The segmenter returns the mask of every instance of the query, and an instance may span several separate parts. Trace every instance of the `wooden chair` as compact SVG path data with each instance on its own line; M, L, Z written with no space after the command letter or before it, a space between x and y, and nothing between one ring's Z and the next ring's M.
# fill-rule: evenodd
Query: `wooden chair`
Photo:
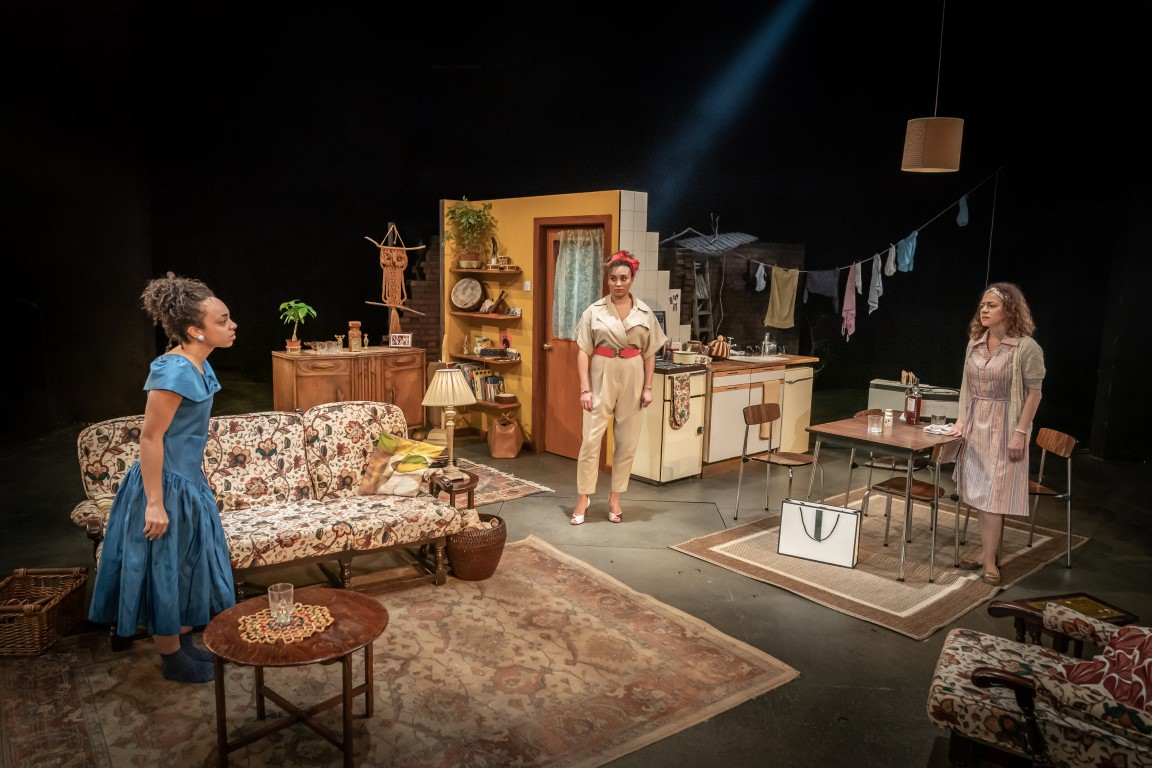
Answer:
M776 403L761 403L747 406L742 410L746 425L740 461L734 520L738 519L738 515L744 465L749 461L756 461L764 463L766 467L766 491L765 510L770 509L770 469L772 465L785 467L788 472L788 497L791 497L794 469L799 466L810 466L815 464L814 456L804 453L785 452L774 449L753 454L748 454L748 439L751 428L760 429L761 425L769 424L768 445L774 444L774 429L781 416L780 405ZM824 480L822 467L815 465L820 468L821 485L821 498L824 491Z
M890 477L898 473L906 475L907 467L907 457L902 455L882 454L870 451L868 461L863 465L868 467L868 477L865 488L871 487L874 469L888 470ZM854 418L865 420L871 415L883 415L884 410L879 408L872 408L859 411L854 414ZM851 490L851 475L854 469L861 465L855 463L856 447L850 450L849 463L849 475L847 488ZM924 457L916 457L913 461L913 472L929 467L930 462ZM867 511L864 507L862 514L867 515Z
M1052 429L1042 428L1037 432L1036 443L1041 449L1041 454L1036 479L1029 482L1029 495L1033 497L1030 518L1030 529L1028 547L1032 546L1039 500L1043 496L1065 500L1066 530L1066 567L1071 568L1071 518L1072 474L1071 455L1077 441L1069 435ZM1062 490L1053 488L1044 484L1045 467L1049 454L1065 459L1065 478Z
M1029 480L1029 495L1033 498L1030 516L1029 548L1033 543L1037 508L1040 497L1048 497L1065 500L1066 508L1066 567L1071 568L1071 454L1076 443L1076 439L1064 433L1043 427L1037 432L1036 443L1042 450L1035 480ZM1050 453L1065 460L1065 480L1063 490L1054 489L1043 484L1047 459ZM972 507L966 504L965 520L961 533L961 543L966 543L966 535ZM1002 528L999 552L1002 552L1004 532ZM959 498L953 494L953 499Z
M935 545L939 504L939 500L948 493L940 485L943 468L955 462L963 445L962 438L936 444L927 460L932 470L932 482L927 482L913 478L910 487L910 500L928 503L931 508L931 529L933 538L930 556L929 582L934 581ZM904 497L906 488L909 488L907 475L894 475L890 478L870 486L862 499L862 510L866 509L870 494L877 492L888 496L885 527L884 545L888 546L891 517L891 501L893 497ZM954 528L954 566L958 566L960 561L959 553L960 535L959 505L956 509L956 524ZM910 542L910 530L911 510L909 506L905 511L904 537Z

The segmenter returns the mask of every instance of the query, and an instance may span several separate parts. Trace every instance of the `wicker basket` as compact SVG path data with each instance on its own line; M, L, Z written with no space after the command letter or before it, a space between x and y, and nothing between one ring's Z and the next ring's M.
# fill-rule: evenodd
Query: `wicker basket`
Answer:
M479 516L482 521L493 521L497 524L493 528L469 529L447 537L447 554L453 575L459 579L473 581L486 579L492 576L500 562L507 535L506 524L499 516L480 513Z
M87 568L76 567L64 569L16 569L12 575L0 581L0 655L38 655L46 650L76 625L83 617Z

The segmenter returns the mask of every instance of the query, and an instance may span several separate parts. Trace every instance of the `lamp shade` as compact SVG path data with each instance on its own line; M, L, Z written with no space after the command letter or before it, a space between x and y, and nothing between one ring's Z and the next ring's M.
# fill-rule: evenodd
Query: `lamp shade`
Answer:
M477 402L473 392L466 379L463 370L459 368L443 368L435 371L422 402L426 406L446 407L451 406L470 405Z
M901 170L911 172L954 172L959 170L964 119L947 117L915 118L908 121L901 165Z

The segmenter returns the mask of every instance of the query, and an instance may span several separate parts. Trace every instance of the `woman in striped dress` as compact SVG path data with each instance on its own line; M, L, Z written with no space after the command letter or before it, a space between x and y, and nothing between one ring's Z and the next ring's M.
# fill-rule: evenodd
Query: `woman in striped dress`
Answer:
M1032 337L1035 327L1029 307L1020 289L1015 284L999 282L988 286L970 325L959 404L959 417L949 433L965 437L965 446L953 474L960 499L980 512L981 560L963 560L960 567L969 570L983 569L983 580L990 585L999 586L998 554L1005 515L1022 516L1028 515L1028 452L1032 423L1041 399L1041 387L1045 372L1042 349Z

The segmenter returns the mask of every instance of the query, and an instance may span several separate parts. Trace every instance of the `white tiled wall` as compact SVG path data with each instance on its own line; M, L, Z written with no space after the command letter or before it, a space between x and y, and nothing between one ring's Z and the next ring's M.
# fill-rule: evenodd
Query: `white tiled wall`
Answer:
M679 324L681 304L680 289L670 289L668 270L657 270L659 250L659 232L647 232L648 193L622 190L619 216L620 226L619 242L620 248L632 252L640 261L640 269L634 282L633 292L653 309L665 311L668 338L674 342L691 340L691 324Z

